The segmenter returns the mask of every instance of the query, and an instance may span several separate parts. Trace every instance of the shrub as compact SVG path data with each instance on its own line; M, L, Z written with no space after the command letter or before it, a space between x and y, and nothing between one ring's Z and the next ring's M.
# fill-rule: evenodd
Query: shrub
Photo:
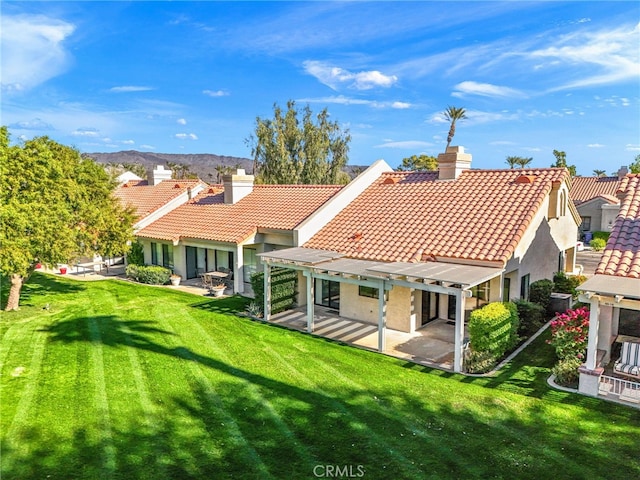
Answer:
M593 234L592 239L601 239L605 241L605 245L608 240L611 232L603 231L594 231Z
M150 266L129 265L126 270L126 274L128 277L145 284L162 285L168 283L172 271L164 267L154 265Z
M510 345L511 337L511 310L503 303L495 302L486 305L480 309L472 311L468 325L471 348L478 352L489 352L497 358L502 357Z
M517 300L515 303L518 311L519 321L519 334L525 337L530 337L540 329L544 325L546 318L546 312L542 305L524 300Z
M262 318L263 314L263 308L262 304L260 304L254 301L251 301L247 306L245 311L247 315L257 318Z
M570 294L575 298L577 297L577 293L576 288L581 284L586 281L586 277L583 275L575 275L567 276L565 272L560 271L554 274L554 292Z
M505 302L504 304L507 308L510 314L510 327L509 338L507 346L507 351L512 349L518 345L520 338L518 334L520 322L518 312L516 305L512 302Z
M139 266L136 264L130 264L125 268L125 273L126 277L137 281L138 274L138 270Z
M542 306L545 312L548 311L551 299L551 294L554 288L554 284L551 280L547 279L543 279L534 282L530 284L529 291L529 301Z
M127 263L130 265L137 265L144 266L144 256L143 245L138 241L136 241L131 244L130 250L127 255Z
M591 248L595 251L598 252L603 250L606 246L606 241L603 239L593 239L590 243Z
M582 361L576 358L566 358L557 362L557 363L552 369L552 373L556 376L555 381L558 385L568 386L574 384L578 381L579 375L578 369L581 365Z
M296 271L282 268L271 268L271 313L275 314L293 308L296 303L298 275ZM263 272L256 272L251 277L251 284L254 292L255 300L259 305L264 305L264 276Z
M497 363L497 358L491 353L487 351L476 351L472 349L467 349L465 353L463 362L465 370L469 373L485 373L491 371Z
M587 308L571 309L560 315L550 323L552 338L547 342L553 345L556 351L556 356L561 360L570 358L582 361L585 357L585 351L587 347L589 322L589 311Z

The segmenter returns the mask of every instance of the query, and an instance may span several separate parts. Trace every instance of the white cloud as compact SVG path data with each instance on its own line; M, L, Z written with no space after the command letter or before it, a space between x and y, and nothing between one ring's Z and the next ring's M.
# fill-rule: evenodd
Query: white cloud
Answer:
M7 92L28 90L66 71L71 61L71 57L63 45L64 41L76 30L74 25L60 20L40 15L1 15L0 42L2 46L1 64L2 76L2 89Z
M356 73L318 61L306 61L302 63L306 72L315 77L322 83L328 86L334 90L338 90L340 86L344 86L359 90L367 90L379 87L388 88L397 82L398 78L394 75L386 75L376 70L356 72Z
M187 123L186 119L182 118L181 118L177 120L177 123L181 125L186 125Z
M517 145L516 142L510 141L493 141L488 143L490 144L488 145L499 146L503 145L507 146L510 146Z
M465 81L458 84L454 87L455 91L450 95L461 98L470 95L476 95L489 97L508 98L522 98L527 96L524 93L518 90L503 86L501 86L485 83L480 83L472 81Z
M412 104L398 101L390 102L381 102L373 100L368 100L364 99L347 97L342 95L336 96L309 98L305 98L297 99L298 102L303 103L339 104L340 105L364 105L369 107L382 109L386 108L403 109L411 108Z
M127 145L131 145L135 144L135 141L131 140L125 140L121 142L122 144Z
M548 62L559 62L563 65L574 70L578 75L578 79L559 86L550 90L555 91L572 88L617 83L623 81L637 80L640 72L640 51L637 46L640 42L640 23L633 25L626 25L612 30L590 31L573 33L562 36L550 46L532 51L528 55L533 59L542 59Z
M71 135L75 136L86 137L99 137L100 133L97 129L93 128L79 128L74 131L71 132Z
M517 113L512 113L505 111L496 113L472 110L467 110L465 114L467 118L462 120L458 120L457 125L463 124L466 125L474 125L502 121L510 121L517 120L521 114ZM450 124L449 120L447 120L442 112L437 112L432 114L427 121L428 123L443 124Z
M625 146L625 150L628 151L640 151L640 145L628 144Z
M141 147L139 148L149 150L155 150L156 147L147 144L143 144L139 146Z
M219 90L215 91L211 90L203 90L202 93L208 96L213 97L220 97L227 96L230 94L229 93L223 90Z
M120 93L137 92L154 90L154 88L153 87L143 86L116 86L118 87L113 87L108 90L111 92L116 93Z
M411 104L406 102L395 101L391 103L391 108L398 109L406 109L411 108L412 105Z
M606 146L598 143L593 143L595 144L588 144L587 147L592 148L602 148Z
M39 118L34 118L29 121L22 121L13 123L8 126L12 129L23 130L36 130L40 131L45 130L52 130L54 129L52 125L44 121Z
M196 134L192 133L179 133L174 135L175 138L183 140L198 140L198 138Z
M375 148L384 148L407 149L419 149L433 146L434 144L428 142L411 140L409 141L386 141L385 143L375 146Z

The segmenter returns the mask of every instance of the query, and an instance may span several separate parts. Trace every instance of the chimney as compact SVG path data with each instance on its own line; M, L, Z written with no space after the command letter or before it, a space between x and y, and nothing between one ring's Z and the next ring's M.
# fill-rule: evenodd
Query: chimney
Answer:
M244 169L237 169L236 174L226 175L223 176L224 195L224 204L234 204L252 192L254 183L254 175L246 175L246 174Z
M622 180L629 172L627 166L621 166L617 173L618 179L618 180Z
M172 176L172 170L165 170L163 165L158 165L152 172L152 180L150 183L155 186L164 180L170 180Z
M471 154L464 153L464 147L460 146L451 146L446 149L446 153L439 154L437 158L438 164L439 180L454 180L458 178L462 171L470 169L472 157Z

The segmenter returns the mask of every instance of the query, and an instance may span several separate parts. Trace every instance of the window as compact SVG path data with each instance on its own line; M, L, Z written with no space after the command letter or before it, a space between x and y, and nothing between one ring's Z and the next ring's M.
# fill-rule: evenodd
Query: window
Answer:
M158 265L158 256L157 243L153 242L151 244L151 264L154 265Z
M483 306L489 302L490 294L490 282L488 281L471 288L472 296L476 301L476 308Z
M510 301L510 289L511 279L507 277L506 276L503 280L503 301L505 302Z
M566 191L562 190L560 194L560 202L559 215L563 217L566 213L567 201L567 196Z
M590 231L591 229L591 217L582 217L582 222L581 227L580 227L582 231Z
M374 298L376 299L379 298L379 289L374 287L364 286L359 286L359 296Z
M162 244L162 265L167 268L172 269L174 268L173 257L173 249L170 245L166 244Z
M530 274L528 274L521 277L520 288L520 295L521 299L526 300L528 300L529 296Z

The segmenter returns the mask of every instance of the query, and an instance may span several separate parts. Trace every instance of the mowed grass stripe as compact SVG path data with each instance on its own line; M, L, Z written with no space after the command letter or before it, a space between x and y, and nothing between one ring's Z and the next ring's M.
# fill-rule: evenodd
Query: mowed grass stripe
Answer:
M24 377L25 384L16 407L15 413L6 430L6 438L12 439L11 447L14 451L12 456L8 459L4 458L2 463L4 468L9 467L13 467L11 460L21 457L27 457L32 446L30 442L24 441L24 435L28 435L29 431L29 418L32 413L32 409L37 391L38 385L41 380L40 374L47 340L47 336L44 332L34 331L31 337L33 347L28 369L28 375ZM3 405L3 417L7 413ZM3 393L3 404L5 397ZM6 459L8 465L4 464Z
M93 372L94 384L94 397L99 415L101 433L103 444L103 466L104 470L103 475L108 476L112 476L117 468L117 452L113 440L113 436L105 378L103 352L100 330L94 318L89 316L88 320L89 332L93 347L91 350L91 367Z
M178 344L178 340L182 340L180 325L176 329L173 324L187 322L190 326L197 325L189 315L187 311L180 316L180 320L168 321L163 314L154 315L157 323L161 330L173 334L165 337L166 344L172 353L187 361L187 368L191 375L192 388L195 392L199 392L200 401L210 414L214 414L215 422L207 421L205 416L201 417L212 439L219 439L222 432L224 442L236 452L237 460L246 466L247 470L256 470L253 474L258 475L258 478L272 477L267 466L260 455L243 434L235 418L228 413L222 400L216 392L216 385L228 377L228 373L213 370L214 382L210 381L208 377L212 372L211 368L205 368L201 365L205 358ZM201 338L196 339L197 344L209 346L207 342L203 343ZM219 431L221 426L225 427L223 432ZM240 473L251 475L249 471ZM246 457L244 462L241 457Z
M192 321L193 334L206 340L203 344L203 351L213 353L237 379L241 380L244 391L247 395L244 399L251 401L261 409L266 409L267 419L273 423L277 430L289 442L281 446L296 454L299 460L303 461L307 468L306 472L311 471L318 461L304 445L273 405L261 392L261 388L253 382L252 373L230 367L236 362L204 327L203 323L211 325L211 320ZM232 327L242 324L245 320L238 318L228 326ZM244 355L251 356L253 351L248 345ZM246 409L244 409L242 417L246 417ZM210 373L204 369L203 373ZM241 335L242 331L237 333Z

